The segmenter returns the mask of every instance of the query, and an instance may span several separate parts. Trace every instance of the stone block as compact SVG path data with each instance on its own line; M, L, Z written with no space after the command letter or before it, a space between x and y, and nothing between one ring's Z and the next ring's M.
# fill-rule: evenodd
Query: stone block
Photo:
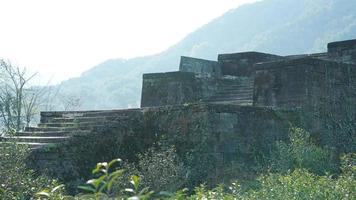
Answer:
M217 61L213 61L195 58L188 57L182 56L180 61L179 70L179 71L184 72L191 72L197 75L197 76L208 77L220 77L221 75L221 69L219 64Z

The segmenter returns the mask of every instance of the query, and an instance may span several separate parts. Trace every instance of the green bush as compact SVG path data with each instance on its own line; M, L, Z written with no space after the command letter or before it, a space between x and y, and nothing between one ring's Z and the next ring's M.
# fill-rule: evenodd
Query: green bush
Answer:
M83 192L74 196L65 196L59 189L64 186L62 185L57 186L52 189L46 189L36 193L36 197L41 199L56 200L65 200L63 199L71 200L108 200L110 199L115 200L132 199L130 200L137 199L146 200L150 198L153 193L148 187L141 188L141 184L140 177L135 175L130 178L131 187L124 189L120 188L125 192L118 195L112 192L112 187L114 183L117 179L123 175L124 169L119 169L115 167L116 163L121 162L121 159L115 159L108 163L106 162L97 163L96 167L92 170L92 174L95 178L88 180L85 185L78 186Z
M31 170L26 167L26 162L29 151L28 147L23 145L19 145L12 143L0 143L0 158L1 162L0 169L0 199L29 199L40 189L46 187L52 187L58 185L57 181L49 178L48 177L38 176Z
M289 143L284 142L280 141L276 143L276 152L272 155L271 159L272 171L279 172L286 172L297 168L301 169L302 168L306 169L314 173L319 175L323 175L327 173L334 173L338 172L338 168L337 164L332 158L332 153L329 149L317 146L312 141L309 133L299 128L291 128L289 132Z
M343 175L336 179L334 179L329 176L319 176L309 172L304 169L298 169L287 175L271 174L260 177L259 180L262 186L257 190L249 191L241 195L241 199L272 199L276 200L295 199L331 199L335 200L340 199L355 199L356 183L355 177L351 175Z
M273 173L260 176L258 179L259 187L252 189L243 189L241 185L237 183L233 183L230 187L224 189L224 187L220 186L212 190L207 190L204 185L196 188L194 194L190 196L184 195L179 191L169 199L202 199L211 200L215 199L234 200L259 200L263 199L278 200L284 200L288 199L295 200L314 200L328 199L339 200L356 199L356 189L355 168L354 163L350 165L351 162L355 161L355 154L346 156L346 161L344 162L349 164L343 168L348 169L342 174L336 178L326 175L322 176L316 175L304 169L297 169L292 172L284 174Z
M192 195L188 195L186 190L181 190L174 193L162 192L156 193L157 199L186 200L185 199L192 200L199 199L214 200L218 199L231 200L250 200L269 199L277 200L294 199L299 200L309 199L313 200L326 199L355 199L356 183L355 175L356 169L355 164L356 154L345 155L341 160L343 164L342 168L344 172L337 177L333 177L326 175L321 176L312 173L304 169L298 169L284 174L272 173L260 176L257 180L257 187L251 187L245 190L239 183L233 183L227 188L222 185L208 191L204 185L196 187ZM114 195L110 196L108 186L112 177L120 177L122 170L110 170L111 163L99 163L93 171L94 174L98 173L103 174L95 179L88 181L88 190L89 194L79 194L69 199L98 199L102 200L111 199L153 199L152 192L146 187L142 188L139 176L132 176L130 182L133 187L125 189L126 195ZM55 192L42 193L42 197L47 197L47 199L55 200L64 199L64 196L59 194Z
M138 168L143 184L149 187L155 191L170 191L172 192L182 188L185 183L185 177L186 171L183 165L178 156L174 147L165 148L151 148L146 152L138 156L139 158Z

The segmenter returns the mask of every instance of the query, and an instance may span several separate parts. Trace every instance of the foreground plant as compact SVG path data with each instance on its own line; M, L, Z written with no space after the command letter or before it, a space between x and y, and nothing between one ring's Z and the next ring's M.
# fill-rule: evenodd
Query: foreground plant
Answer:
M131 177L131 179L130 183L132 184L132 188L128 188L124 190L132 195L127 199L132 200L139 200L137 199L145 200L150 198L150 197L153 193L153 191L149 191L149 189L150 188L146 187L141 190L140 189L140 177L139 177L135 175Z
M117 196L111 191L113 184L117 179L123 175L125 169L116 169L114 164L121 162L121 159L115 159L108 163L106 162L97 163L96 167L92 171L93 176L97 177L86 182L86 184L77 188L81 189L84 192L73 197L69 196L62 195L60 190L64 185L60 185L50 190L47 189L37 193L36 195L39 199L60 200L97 200L105 200L109 199L114 200L121 200L125 199L132 200L144 200L149 199L153 192L148 190L150 189L147 187L140 189L140 178L137 176L132 176L130 182L133 188L128 188L123 190L129 195L125 195Z
M88 181L87 180L87 184L83 186L79 186L78 188L83 190L89 193L92 193L98 195L105 195L110 196L111 188L115 180L123 174L124 170L122 169L118 170L114 170L112 169L115 163L121 162L121 159L115 159L108 163L107 162L97 163L96 168L93 169L92 172L93 175L99 177Z
M57 181L45 176L38 176L34 171L30 169L26 166L26 162L28 158L29 152L29 147L25 145L17 145L19 144L8 142L10 143L0 143L0 199L8 200L13 199L29 199L34 196L35 193L42 188L50 188L54 187L59 184Z
M40 198L41 199L45 198L45 199L62 200L68 199L73 199L73 197L68 196L64 196L62 193L62 188L66 187L62 184L60 185L59 185L50 190L51 189L46 189L40 192L36 193L36 197Z

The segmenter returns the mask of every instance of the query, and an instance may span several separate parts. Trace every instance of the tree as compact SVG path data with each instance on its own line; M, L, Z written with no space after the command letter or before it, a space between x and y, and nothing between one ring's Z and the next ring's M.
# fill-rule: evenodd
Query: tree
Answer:
M33 110L39 95L38 91L37 94L29 92L30 90L26 88L30 80L36 76L36 73L32 74L28 74L25 68L21 68L10 63L0 59L0 112L1 117L3 121L3 124L7 130L15 129L17 131L21 130L24 125L24 120L28 125L33 112Z
M60 102L63 107L63 110L66 111L70 111L79 110L81 108L82 104L82 99L78 96L73 94L69 94L67 95L61 95Z

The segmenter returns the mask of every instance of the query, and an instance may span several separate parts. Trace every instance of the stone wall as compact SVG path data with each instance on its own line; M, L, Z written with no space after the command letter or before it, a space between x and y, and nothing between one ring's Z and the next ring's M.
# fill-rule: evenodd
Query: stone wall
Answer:
M283 107L297 107L320 104L323 98L334 99L339 99L342 94L347 90L351 90L355 88L355 80L356 74L355 70L356 66L352 65L316 59L309 57L289 60L285 60L278 62L256 64L256 73L254 89L254 106L260 106Z
M141 102L141 107L160 106L165 105L169 105L182 104L196 101L200 98L200 94L196 92L198 91L197 82L194 74L190 72L170 72L166 73L144 74L143 77L143 84Z
M255 70L254 65L255 63L264 62L275 61L281 59L283 59L283 57L275 55L262 53L258 52L242 52L244 53L224 54L219 54L218 59L219 64L220 62L222 73L223 75L242 76L250 76L254 74Z
M208 98L215 94L219 81L219 80L214 77L200 77L193 73L189 72L171 72L167 73L143 74L143 83L141 103L141 107L159 106L168 105L179 105L189 103L198 102Z
M201 102L224 101L231 101L236 100L235 104L240 100L252 100L252 94L250 98L247 93L252 93L251 79L247 77L219 77L221 78L213 77L201 76L188 72L171 72L167 73L144 74L143 83L141 103L141 107L146 107L170 105L180 105Z
M264 170L268 169L268 163L266 159L275 147L275 142L279 140L286 140L289 126L286 120L280 118L273 110L246 106L204 104L184 105L145 108L138 110L122 110L120 114L127 112L128 118L124 121L118 121L94 130L90 134L82 135L74 135L63 144L50 148L40 149L34 152L33 157L38 170L46 171L52 175L66 181L73 181L77 178L90 177L90 170L96 163L119 157L132 162L136 161L136 154L145 152L150 147L159 143L167 147L174 146L186 168L190 170L187 179L196 181L201 183L207 181L212 184L228 181L232 178L239 178L244 179L252 177ZM93 115L90 113L85 113L84 116Z
M351 63L356 64L356 40L346 40L348 41L335 42L329 43L328 46L328 52L329 58L339 62Z
M281 119L275 114L273 110L246 106L205 104L198 104L186 106L173 106L149 109L145 110L146 122L151 125L151 130L161 136L161 143L175 146L181 156L192 155L195 161L194 165L200 165L202 171L207 170L206 178L210 179L208 183L218 183L229 180L231 177L243 179L247 177L255 175L254 167L259 166L267 171L266 159L275 147L276 140L286 140L289 126L287 120Z
M213 61L201 59L194 58L182 56L180 61L179 70L179 71L184 72L191 72L196 74L197 75L205 77L217 77L221 76L221 70L218 62L217 61Z

